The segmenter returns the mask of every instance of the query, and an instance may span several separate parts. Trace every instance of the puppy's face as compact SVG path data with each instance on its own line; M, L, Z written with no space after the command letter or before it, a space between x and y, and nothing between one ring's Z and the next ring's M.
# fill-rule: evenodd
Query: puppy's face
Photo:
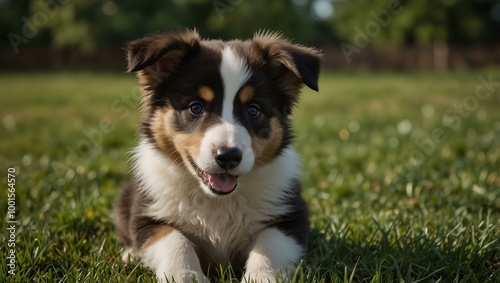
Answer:
M131 42L127 46L129 71L138 71L138 76L142 89L143 115L142 134L169 158L188 169L200 182L203 191L212 196L230 195L238 186L238 177L270 162L290 143L292 135L289 126L289 116L303 83L316 90L319 70L319 53L315 50L291 44L276 34L257 34L253 40L244 42L238 41L226 42L201 40L195 31L186 30L178 33L151 36Z

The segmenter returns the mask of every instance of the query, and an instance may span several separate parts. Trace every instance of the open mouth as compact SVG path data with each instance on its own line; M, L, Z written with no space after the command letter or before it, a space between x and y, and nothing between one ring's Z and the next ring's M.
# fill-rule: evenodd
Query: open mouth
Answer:
M206 186L214 193L218 195L225 195L233 192L236 188L238 180L237 181L238 176L235 176L228 173L212 173L201 170L194 162L191 158L189 158L190 164L195 170L197 174Z

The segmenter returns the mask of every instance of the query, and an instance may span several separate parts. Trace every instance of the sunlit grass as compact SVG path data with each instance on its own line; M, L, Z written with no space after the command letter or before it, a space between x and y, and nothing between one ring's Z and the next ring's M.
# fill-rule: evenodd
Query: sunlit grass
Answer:
M303 192L311 211L311 231L309 252L294 276L297 282L500 282L500 97L500 87L496 86L489 96L457 114L457 107L471 101L479 82L478 77L498 74L498 70L485 70L472 73L361 74L328 73L322 74L319 93L304 91L299 107L295 110L296 146L304 159ZM125 182L129 168L127 151L135 144L139 115L135 79L132 75L101 73L35 73L31 74L0 74L0 84L3 89L0 106L0 166L4 185L8 166L16 167L16 216L18 221L16 241L17 271L11 282L148 282L154 280L154 273L139 265L122 265L119 254L121 247L116 243L111 216L114 200ZM210 274L225 281L235 281L232 270L216 267ZM0 278L7 274L6 259L3 255L0 264ZM0 210L7 211L6 190L0 201ZM4 232L8 224L5 220L0 226ZM450 126L446 117L455 117Z

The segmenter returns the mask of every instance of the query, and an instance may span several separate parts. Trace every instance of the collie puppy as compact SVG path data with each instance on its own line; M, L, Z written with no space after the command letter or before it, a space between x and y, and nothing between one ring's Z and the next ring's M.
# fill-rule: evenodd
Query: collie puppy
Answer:
M117 236L125 248L123 259L135 256L154 271L160 282L191 282L195 280L208 282L205 272L211 267L230 266L242 276L242 281L266 282L289 277L306 252L309 231L308 210L300 194L300 161L292 145L292 134L290 115L303 85L317 91L320 65L320 52L315 49L293 44L275 32L258 32L251 40L239 41L202 40L195 30L182 30L177 32L153 35L130 42L126 46L128 72L136 72L142 91L142 116L139 141L133 152L133 176L116 203L115 216Z

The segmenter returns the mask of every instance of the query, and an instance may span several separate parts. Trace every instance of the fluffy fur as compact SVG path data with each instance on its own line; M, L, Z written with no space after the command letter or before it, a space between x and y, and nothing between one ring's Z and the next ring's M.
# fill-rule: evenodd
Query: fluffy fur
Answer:
M193 278L209 282L204 274L210 266L231 265L235 271L242 271L243 279L261 282L274 281L277 275L287 278L306 251L309 228L307 208L300 195L300 161L291 144L292 136L289 118L303 84L317 91L320 55L317 50L293 44L275 33L257 33L251 41L225 41L201 40L195 30L184 30L179 32L154 35L130 42L126 47L129 72L136 72L142 89L142 119L139 145L133 150L133 174L131 182L126 186L116 204L115 219L117 234L126 249L123 258L127 262L129 255L140 257L145 265L153 269L160 281L190 282Z

